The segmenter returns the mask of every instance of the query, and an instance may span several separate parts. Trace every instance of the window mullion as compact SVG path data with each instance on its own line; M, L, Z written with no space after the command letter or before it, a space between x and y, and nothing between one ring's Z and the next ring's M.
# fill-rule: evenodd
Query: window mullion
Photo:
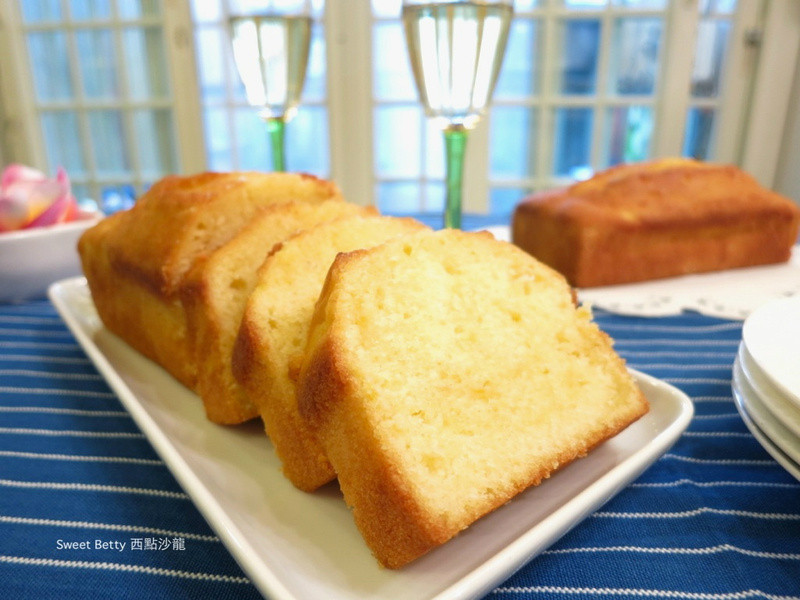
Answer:
M165 50L168 63L171 99L174 112L174 126L178 147L178 159L181 170L188 173L198 172L206 168L205 141L199 87L193 41L194 33L189 2L163 2L163 9Z
M19 162L44 169L48 162L41 134L35 104L35 94L32 71L28 63L28 55L24 30L18 24L22 23L18 2L0 2L0 103L3 113L2 129L0 133L5 144L3 157L6 162Z
M749 44L746 38L749 31L755 31L759 24L762 2L758 2L739 2L734 19L724 66L723 82L720 97L720 106L713 145L716 160L727 163L739 163L741 159L745 120L749 102L752 96L752 84L758 56L758 44Z
M762 41L758 59L758 69L753 86L753 95L747 122L741 164L742 168L752 174L765 186L773 187L780 157L781 144L783 140L800 46L800 3L785 0L768 3L765 17Z
M681 155L691 86L691 76L696 45L697 26L699 17L696 2L671 2L667 13L666 38L660 53L660 59L662 66L661 77L657 91L657 102L652 153L655 158Z
M370 2L326 2L324 19L326 34L326 62L330 145L331 177L339 185L348 201L360 204L373 204L375 193L373 138L372 122L374 109L372 98L372 18ZM346 73L355 75L347 78Z
M552 165L555 117L554 113L557 101L554 89L559 54L557 46L559 22L553 12L549 12L542 18L543 36L541 59L541 87L540 91L541 101L538 111L538 149L535 160L535 168L533 174L533 188L538 190L550 187Z
M69 14L69 18L64 27L64 31L66 38L66 45L73 89L72 105L66 110L73 110L76 116L78 127L78 134L81 140L81 146L83 153L84 173L72 177L74 181L83 183L96 182L92 187L92 197L99 199L101 190L96 186L99 176L95 150L91 134L91 127L89 121L89 111L84 92L85 87L80 66L80 57L77 50L76 29L71 16L67 11L67 7L63 6L64 14Z
M609 77L609 66L613 49L614 15L607 6L601 19L601 36L599 46L598 69L596 79L596 102L594 108L594 116L592 126L592 142L590 152L590 165L594 171L605 166L605 153L606 141L603 135L605 123L608 116L609 99L612 95L610 88L611 84Z

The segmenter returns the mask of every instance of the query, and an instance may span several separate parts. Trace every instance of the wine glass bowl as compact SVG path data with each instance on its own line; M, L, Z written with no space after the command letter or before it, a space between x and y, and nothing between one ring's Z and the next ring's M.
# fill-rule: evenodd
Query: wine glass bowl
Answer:
M302 96L310 49L312 23L309 0L259 3L258 8L231 15L229 22L234 61L250 105L257 108L259 116L266 122L272 150L273 170L285 171L285 126L295 115Z
M419 94L427 115L435 120L444 133L446 156L446 204L444 218L445 227L460 228L463 163L468 133L481 119L490 102L503 59L513 13L512 0L404 0L402 10L403 23L412 71Z

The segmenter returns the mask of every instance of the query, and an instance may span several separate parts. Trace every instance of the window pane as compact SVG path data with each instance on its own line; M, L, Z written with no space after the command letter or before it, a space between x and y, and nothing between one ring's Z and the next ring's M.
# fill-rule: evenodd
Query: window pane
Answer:
M19 0L22 14L24 21L28 23L32 23L50 21L62 21L61 5L60 0Z
M654 91L656 79L659 68L659 55L662 33L662 20L654 18L623 18L616 22L616 34L614 38L614 54L611 64L611 88L618 94L652 95Z
M110 18L111 14L110 0L70 0L70 15L75 20L106 20Z
M128 28L123 30L122 39L126 58L125 62L127 69L128 87L132 99L141 99L166 98L169 96L166 54L164 46L163 34L161 28Z
M423 212L443 213L445 205L445 186L443 182L429 182L424 186L425 194L423 201Z
M243 89L233 68L231 54L225 46L221 28L210 26L203 26L196 29L196 48L199 71L199 83L204 101L209 102L223 101L226 97L225 72L225 61L227 61L239 87Z
M495 215L503 216L511 214L518 203L530 193L528 190L517 188L493 187L490 191L490 212Z
M411 71L403 29L398 21L391 23L379 23L373 29L373 61L381 67L374 69L373 86L373 93L378 100L417 101L418 95Z
M120 94L115 61L115 51L111 31L106 29L84 30L76 32L75 37L79 60L79 64L84 93L87 98L111 100L119 98Z
M726 21L702 19L698 25L698 32L694 63L692 73L692 97L714 97L718 95L725 51L727 50L730 30L730 22Z
M131 168L130 161L126 151L125 142L126 137L123 128L121 112L116 110L96 110L87 112L92 147L98 174L102 177L111 177L128 176L128 172Z
M539 93L540 36L539 31L539 22L533 19L515 18L511 25L505 55L494 93L495 99L522 97L530 96Z
M667 8L667 0L612 0L613 5L633 9L649 9L662 10Z
M430 118L425 118L424 137L421 158L423 161L423 172L426 178L440 179L445 179L445 145L443 132L434 119ZM469 152L469 142L467 142L467 147L466 152Z
M160 0L117 0L119 16L124 19L137 19L143 17L159 15L161 13L160 6ZM213 0L204 0L202 4L209 4L213 6Z
M81 177L85 175L85 166L83 158L81 140L77 117L74 112L54 111L52 112L42 112L41 119L46 151L48 156L48 163L54 167L62 166L69 172L71 177Z
M269 145L267 129L265 123L257 116L257 111L249 107L237 108L234 115L235 127L235 139L238 156L238 169L246 170L269 171L272 166L272 157ZM287 161L287 168L293 171L293 166Z
M394 178L419 177L421 173L420 164L420 155L422 124L422 110L418 107L392 107L380 106L376 108L375 127L375 169L379 177Z
M598 9L604 8L608 2L608 0L563 0L564 6L569 9L579 10Z
M555 139L553 172L555 176L581 179L587 171L591 170L590 156L593 110L586 108L568 108L555 110Z
M600 21L594 20L567 20L562 23L561 36L562 61L558 88L562 94L591 94L596 92L597 59L599 55Z
M309 52L309 59L306 74L305 84L303 90L302 101L323 102L326 96L326 41L324 35L324 29L321 24L315 23L312 29L312 37Z
M533 108L519 106L507 107L495 106L492 110L491 118L490 145L490 176L494 178L522 178L531 176L535 150L535 141L538 137L537 132L536 114Z
M138 110L133 113L134 132L136 139L135 145L140 166L144 178L150 180L156 179L165 174L177 171L176 149L173 142L173 128L171 112L165 108L155 110Z
M713 132L715 112L713 109L699 108L693 108L689 110L683 150L683 155L702 160L708 159L711 154L711 141Z
M388 214L408 214L420 211L421 189L420 183L416 182L399 182L383 183L378 186L378 205L380 212Z
M222 18L221 0L204 0L200 1L191 1L190 3L194 22L207 23L219 22Z
M715 13L720 14L731 14L736 10L737 0L700 0L699 9L700 14L711 14Z
M402 0L372 0L372 9L374 15L380 18L387 18L399 17L401 12Z
M301 106L296 116L286 127L286 153L287 169L294 171L301 171L315 174L321 176L326 176L329 162L328 152L329 146L327 112L322 106ZM266 137L266 129L263 133Z
M651 107L637 106L617 107L608 110L606 124L606 154L605 166L611 166L621 163L644 161L649 158L651 145L653 126L653 116Z
M65 34L58 32L35 32L28 35L28 42L37 100L46 101L71 100L73 96L73 90L70 78L70 69Z
M204 112L204 122L206 145L206 152L209 169L217 171L233 171L233 160L232 143L227 111L223 108L207 108Z

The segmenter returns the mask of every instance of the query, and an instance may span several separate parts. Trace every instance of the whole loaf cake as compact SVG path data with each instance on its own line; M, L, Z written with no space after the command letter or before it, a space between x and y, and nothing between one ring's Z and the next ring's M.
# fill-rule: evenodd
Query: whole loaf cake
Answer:
M614 167L564 189L534 194L518 205L512 218L512 242L559 271L577 288L627 283L688 274L783 262L790 258L792 245L797 242L800 208L789 199L762 187L755 179L735 166L706 163L689 159L676 158Z

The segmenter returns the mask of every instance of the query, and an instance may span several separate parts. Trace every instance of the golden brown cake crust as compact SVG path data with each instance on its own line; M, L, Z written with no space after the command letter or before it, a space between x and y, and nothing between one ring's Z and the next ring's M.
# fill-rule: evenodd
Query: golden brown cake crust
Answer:
M190 351L199 366L196 390L203 401L209 420L222 424L238 424L258 416L258 408L234 378L231 366L233 346L246 303L257 281L257 272L274 247L294 235L317 224L354 214L371 215L377 214L375 208L360 206L334 198L320 203L294 202L273 205L264 209L234 238L207 256L197 261L186 276L179 292L186 312Z
M108 217L84 234L77 247L94 302L105 325L129 344L163 367L186 386L195 389L198 368L191 349L185 311L179 293L185 277L194 263L231 239L259 212L269 206L294 200L316 203L329 199L342 200L340 192L333 183L303 173L205 173L187 176L168 176L157 182L139 198L132 209Z
M298 409L319 439L337 473L344 496L369 547L382 565L397 569L448 540L470 524L626 427L648 411L647 403L626 372L623 360L612 351L610 339L590 322L587 311L573 307L571 290L562 277L511 245L495 241L490 235L446 231L410 235L377 247L339 255L329 271L312 320L298 387ZM557 386L580 381L570 395ZM386 281L398 281L396 286L381 285L375 275L380 272ZM375 284L371 303L363 295Z
M632 282L695 273L781 262L790 259L792 245L797 241L800 210L792 201L760 186L751 176L731 165L718 165L685 159L668 159L656 162L615 167L566 189L535 194L518 205L512 219L512 239L514 243L561 272L578 288Z
M392 238L427 229L422 223L410 218L359 215L335 219L305 230L288 239L270 255L259 270L257 283L247 302L233 352L233 373L246 390L250 400L258 406L268 434L282 463L283 472L297 488L311 492L334 478L335 474L323 450L297 412L295 379L313 311L329 267L339 252L376 245Z
M126 212L124 234L110 239L108 250L113 267L138 279L155 293L174 294L183 277L199 254L214 250L229 240L262 207L294 200L320 201L341 196L334 183L305 174L244 172L222 173L209 172L188 176L168 176L155 183L137 202L133 210Z

